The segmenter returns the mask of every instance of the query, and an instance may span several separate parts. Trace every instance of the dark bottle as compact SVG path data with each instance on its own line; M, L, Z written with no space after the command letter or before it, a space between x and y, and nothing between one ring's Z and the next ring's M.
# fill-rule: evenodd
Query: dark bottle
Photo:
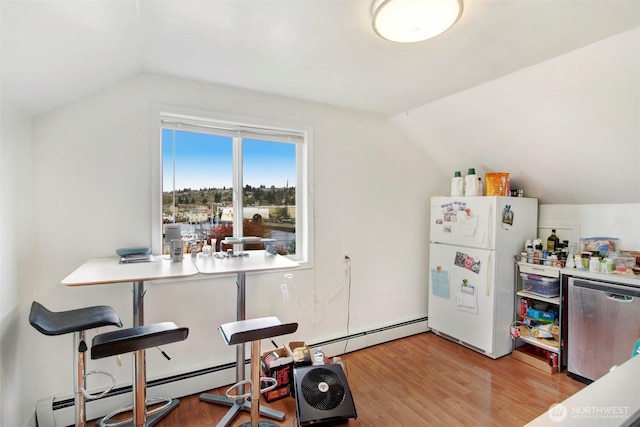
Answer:
M552 234L548 237L547 242L547 249L550 253L554 253L559 246L558 244L560 240L557 236L556 234L556 230L552 228Z
M542 244L538 244L535 246L534 257L534 264L541 264L543 263L542 258L543 260L543 255Z

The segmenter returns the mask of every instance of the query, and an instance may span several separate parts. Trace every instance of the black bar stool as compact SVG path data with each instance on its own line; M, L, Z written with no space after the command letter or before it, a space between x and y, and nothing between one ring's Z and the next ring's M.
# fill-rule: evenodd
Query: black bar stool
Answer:
M106 306L95 306L59 312L51 312L38 302L33 301L29 316L29 323L42 334L52 336L73 333L74 361L74 395L75 427L81 427L86 426L86 400L100 398L110 391L116 382L112 382L111 387L99 395L91 395L86 392L85 354L87 347L85 340L85 330L106 326L122 327L122 323L118 315L112 307ZM107 374L96 370L90 373Z
M228 346L252 342L251 365L251 379L242 381L231 386L226 393L227 398L243 401L240 409L251 412L251 423L243 423L241 427L278 427L273 423L260 420L260 394L276 387L277 382L274 378L260 377L261 340L287 334L294 333L298 327L298 323L282 323L277 317L273 316L232 322L221 325L219 329ZM248 382L251 386L250 392L243 394L231 394L232 390L242 387ZM261 381L272 383L266 388L261 390ZM283 421L284 413L276 418ZM245 401L250 398L250 402Z
M98 335L92 339L91 358L96 359L127 353L134 353L135 361L134 366L133 403L109 414L97 423L101 426L117 426L130 425L138 427L154 425L164 414L177 406L179 402L177 399L161 398L160 402L164 400L165 404L147 412L145 361L144 350L149 348L185 340L188 335L189 329L185 327L179 327L173 322L163 322L119 330ZM122 421L110 422L111 418L120 413L130 410L134 411L132 417ZM155 404L159 401L149 402Z

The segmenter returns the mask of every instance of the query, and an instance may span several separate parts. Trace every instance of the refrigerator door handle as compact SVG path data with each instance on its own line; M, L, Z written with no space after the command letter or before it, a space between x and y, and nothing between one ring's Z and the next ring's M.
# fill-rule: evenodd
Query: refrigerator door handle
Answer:
M484 279L485 285L485 296L490 298L492 291L493 282L494 281L490 280L490 271L489 266L492 265L492 259L493 253L494 252L490 251L488 257L487 264L483 268L485 272L485 281Z

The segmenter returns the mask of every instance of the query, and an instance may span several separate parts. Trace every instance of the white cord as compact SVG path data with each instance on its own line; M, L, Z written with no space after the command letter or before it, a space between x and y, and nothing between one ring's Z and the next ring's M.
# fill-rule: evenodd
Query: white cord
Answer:
M93 395L89 393L84 387L80 387L80 391L86 398L90 400L103 398L105 396L114 388L116 384L116 380L114 376L106 372L95 370L93 370L83 376L84 383L87 377L93 374L99 374L107 376L111 379L111 385L101 393Z
M351 267L350 262L347 258L347 266L345 269L343 279L340 285L328 296L325 304L323 305L316 304L315 302L303 303L300 299L296 284L291 273L284 274L285 280L289 279L289 281L293 284L294 290L296 293L296 300L298 304L301 308L308 307L312 307L315 309L319 309L323 311L327 310L330 302L340 293L345 286L348 278L350 275L350 271Z

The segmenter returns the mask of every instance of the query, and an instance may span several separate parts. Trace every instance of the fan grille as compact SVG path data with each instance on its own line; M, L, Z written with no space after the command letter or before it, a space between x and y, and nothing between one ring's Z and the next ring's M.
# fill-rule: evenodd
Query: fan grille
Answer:
M300 384L303 396L306 402L313 407L320 410L330 410L335 408L342 403L345 396L345 391L346 387L341 377L330 370L325 368L315 368L305 374Z

